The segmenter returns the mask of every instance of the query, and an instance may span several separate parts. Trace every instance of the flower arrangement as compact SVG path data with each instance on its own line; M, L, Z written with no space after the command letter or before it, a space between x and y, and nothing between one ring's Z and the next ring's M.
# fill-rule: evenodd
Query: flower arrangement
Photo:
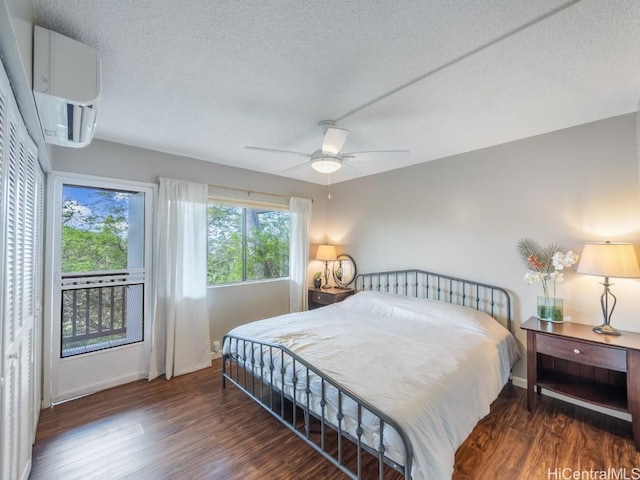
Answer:
M562 247L556 244L543 247L532 239L526 238L519 241L517 245L518 251L527 268L523 281L529 285L540 282L543 290L543 300L538 306L538 314L539 318L561 321L563 315L561 301L559 305L555 300L557 283L564 281L563 270L575 264L580 257L572 251L564 252Z

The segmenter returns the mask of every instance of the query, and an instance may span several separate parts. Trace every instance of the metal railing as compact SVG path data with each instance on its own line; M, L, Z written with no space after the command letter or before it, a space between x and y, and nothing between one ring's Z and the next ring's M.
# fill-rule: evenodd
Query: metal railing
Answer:
M65 357L136 342L142 340L142 293L145 285L138 277L125 273L100 273L91 275L73 274L63 276L62 287L61 357Z

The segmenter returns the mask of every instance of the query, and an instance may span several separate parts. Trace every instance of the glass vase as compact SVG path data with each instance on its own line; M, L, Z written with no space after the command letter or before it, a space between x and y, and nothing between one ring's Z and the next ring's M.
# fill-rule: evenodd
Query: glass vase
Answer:
M558 297L553 297L537 296L537 315L539 319L554 322L563 322L563 299Z

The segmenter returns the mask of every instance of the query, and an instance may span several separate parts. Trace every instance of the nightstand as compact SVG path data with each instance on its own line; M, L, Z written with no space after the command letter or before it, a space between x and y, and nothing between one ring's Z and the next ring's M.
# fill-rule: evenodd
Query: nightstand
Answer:
M625 332L620 336L609 336L592 332L592 326L568 322L556 323L542 321L535 317L532 317L521 326L527 333L527 410L533 411L535 400L535 392L539 394L542 388L597 405L630 413L632 418L632 426L636 450L640 451L640 333Z
M332 287L328 289L318 288L308 288L308 297L309 309L313 309L340 302L356 292L352 289L340 289Z

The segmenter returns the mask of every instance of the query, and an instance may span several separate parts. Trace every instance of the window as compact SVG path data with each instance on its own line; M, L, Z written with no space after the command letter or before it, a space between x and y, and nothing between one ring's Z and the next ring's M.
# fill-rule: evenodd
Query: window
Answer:
M62 188L61 229L61 257L62 279L61 304L62 308L61 335L61 358L143 341L144 255L144 230L145 192L108 189L89 186L64 184Z
M208 284L213 285L287 277L289 273L289 246L290 224L289 212L272 207L246 206L215 201L208 205Z
M121 270L142 267L144 249L142 234L136 227L143 222L144 204L144 193L91 187L78 185L63 185L62 204L62 269L63 273L76 272L91 272Z

